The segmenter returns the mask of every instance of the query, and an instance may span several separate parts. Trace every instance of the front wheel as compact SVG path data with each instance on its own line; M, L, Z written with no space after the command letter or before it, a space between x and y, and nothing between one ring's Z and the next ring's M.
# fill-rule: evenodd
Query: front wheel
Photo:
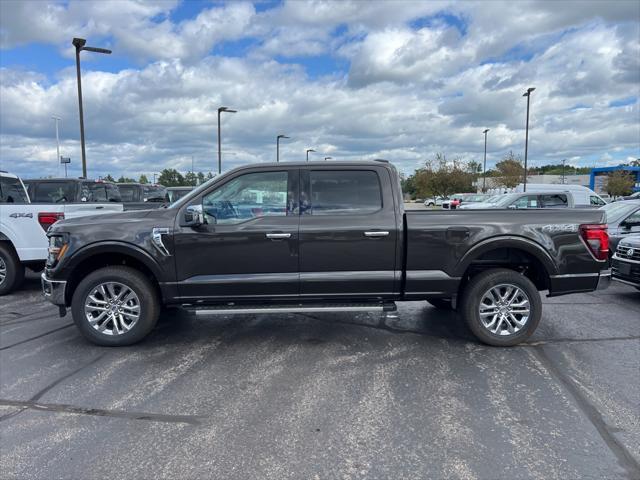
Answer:
M462 295L460 311L470 329L477 338L484 343L495 346L512 346L520 343L529 338L535 331L541 319L542 304L538 290L528 278L514 271L506 269L493 269L481 273L472 278L464 290Z
M118 266L98 269L82 280L73 294L72 303L73 320L84 336L93 343L105 346L123 346L135 343L143 339L154 327L159 317L160 305L158 294L154 286L146 276L133 268Z

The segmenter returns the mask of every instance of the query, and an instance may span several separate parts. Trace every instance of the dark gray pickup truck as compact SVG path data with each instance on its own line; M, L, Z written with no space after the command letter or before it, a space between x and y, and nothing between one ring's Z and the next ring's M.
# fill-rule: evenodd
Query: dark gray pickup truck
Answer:
M50 253L42 280L44 295L64 313L70 305L75 323L88 339L100 345L127 345L141 340L154 328L162 305L175 305L194 310L197 315L269 312L354 311L386 311L395 309L395 300L426 300L438 308L457 309L477 338L490 345L509 346L526 340L535 330L541 318L540 290L554 296L605 288L610 278L607 228L602 210L503 210L405 211L398 174L390 163L375 161L367 162L259 164L236 169L205 184L167 208L60 221L49 229Z

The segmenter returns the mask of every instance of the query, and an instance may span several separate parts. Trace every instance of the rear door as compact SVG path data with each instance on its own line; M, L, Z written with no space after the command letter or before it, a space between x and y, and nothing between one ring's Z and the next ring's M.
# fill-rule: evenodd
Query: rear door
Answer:
M567 194L561 193L556 194L545 194L540 196L543 208L569 208L569 200Z
M301 170L300 227L300 291L302 296L327 298L356 297L380 298L393 296L400 274L396 259L396 246L399 236L390 173L383 167L366 167L332 166L328 168L309 167Z

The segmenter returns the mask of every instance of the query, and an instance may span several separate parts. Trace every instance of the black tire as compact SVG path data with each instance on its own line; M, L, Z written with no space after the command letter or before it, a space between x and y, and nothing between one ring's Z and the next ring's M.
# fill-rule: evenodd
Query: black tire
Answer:
M514 271L506 269L492 269L481 273L471 279L463 291L459 310L466 323L475 336L483 343L494 346L511 346L519 344L529 338L535 331L541 319L542 304L539 292L533 283L526 277ZM479 308L484 295L492 288L505 284L518 287L529 299L529 316L523 326L516 333L502 335L491 331L481 322ZM500 331L505 331L499 324Z
M0 296L8 294L19 287L23 283L25 272L25 267L20 262L15 252L12 247L4 242L0 242L0 267L4 266L4 278L0 280Z
M441 310L450 310L448 311L454 310L453 305L451 299L447 298L436 298L432 299L429 299L426 301L434 307Z
M148 335L155 326L159 316L161 306L157 290L146 276L133 268L121 266L101 268L91 273L80 282L73 295L71 308L74 322L86 338L93 343L104 346L121 346L130 345L138 342ZM85 313L85 302L93 289L106 282L116 282L129 288L136 294L139 302L139 316L137 321L128 331L115 335L108 335L97 330L91 325Z

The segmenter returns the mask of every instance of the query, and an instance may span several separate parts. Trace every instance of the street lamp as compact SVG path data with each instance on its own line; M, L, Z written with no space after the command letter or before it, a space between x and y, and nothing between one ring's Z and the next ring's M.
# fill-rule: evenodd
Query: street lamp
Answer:
M488 129L483 130L484 136L484 156L483 177L483 188L482 190L484 194L486 191L486 164L487 144L487 134L490 130Z
M564 186L565 182L565 165L566 159L563 159L562 162L562 183Z
M220 117L222 112L232 113L236 113L238 111L224 107L219 107L217 110L217 118L218 124L217 122L218 132L218 174L221 174L221 162L222 164L221 155L221 136Z
M326 161L330 159L333 159L333 157L329 156L325 157L324 158L325 162Z
M279 162L280 155L279 154L279 147L280 139L289 139L290 137L281 134L277 136L277 162Z
M105 54L112 54L111 50L100 48L86 46L86 39L78 38L73 38L72 43L76 50L76 60L77 80L78 94L80 127L81 145L82 167L83 177L87 178L86 158L83 113L82 92L80 66L80 51L88 51Z
M524 171L524 186L523 191L526 192L527 180L527 171L528 149L528 139L529 121L530 101L530 97L531 93L535 90L535 87L531 87L522 95L527 98L527 104L526 123L525 146Z
M313 149L307 149L306 152L306 160L308 163L309 159L309 153L311 152L315 152L315 150Z
M58 176L60 176L60 170L61 158L60 153L59 132L59 123L62 119L62 118L55 115L51 117L55 122L56 141L57 149L57 157L56 155L57 163L57 168Z

